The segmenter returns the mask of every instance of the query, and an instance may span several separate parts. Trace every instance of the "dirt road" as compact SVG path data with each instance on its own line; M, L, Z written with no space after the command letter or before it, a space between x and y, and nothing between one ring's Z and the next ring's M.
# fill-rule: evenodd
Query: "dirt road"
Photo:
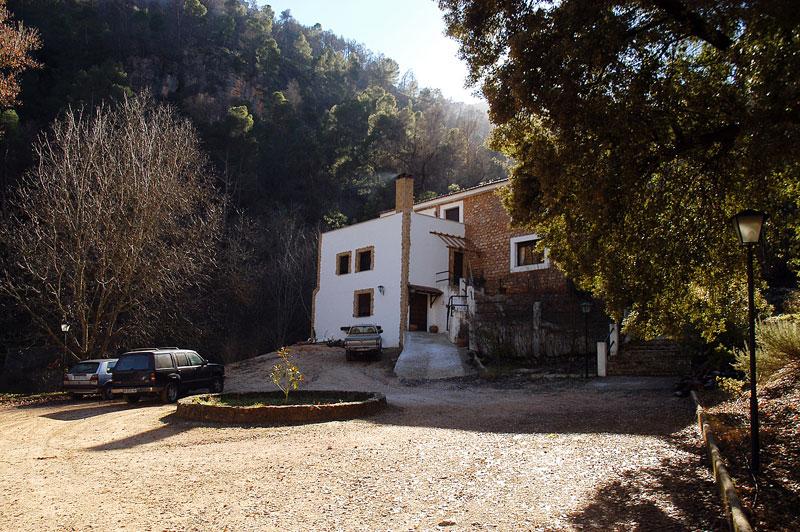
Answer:
M370 419L288 427L214 427L175 419L173 406L143 403L139 406L91 401L0 409L0 530L370 530L444 529L555 530L564 529L677 530L723 528L715 492L692 426L692 409L687 401L670 397L668 382L630 379L555 383L512 380L494 383L469 382L402 386L381 365L345 364L340 349L303 351L296 362L308 373L308 388L380 390L388 395L389 410ZM264 378L271 364L269 356L229 368L228 389L270 389Z

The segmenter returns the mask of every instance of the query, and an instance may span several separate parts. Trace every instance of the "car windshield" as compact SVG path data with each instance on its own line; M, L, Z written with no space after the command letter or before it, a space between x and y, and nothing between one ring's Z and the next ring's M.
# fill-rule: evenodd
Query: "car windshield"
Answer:
M114 368L114 372L126 371L145 370L151 369L150 364L151 358L149 354L131 354L129 355L123 355L118 361Z
M106 371L110 373L112 372L116 364L116 360L112 361L110 361L107 363L107 367Z
M96 373L100 363L94 362L83 362L77 364L71 368L70 373L73 374L85 374Z
M373 326L355 326L350 328L349 334L376 334L376 328Z

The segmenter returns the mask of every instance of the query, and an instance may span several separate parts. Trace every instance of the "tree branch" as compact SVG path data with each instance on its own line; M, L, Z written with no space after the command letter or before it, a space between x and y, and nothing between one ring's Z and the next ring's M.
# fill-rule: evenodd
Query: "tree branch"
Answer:
M696 12L691 10L679 0L651 0L652 4L663 10L684 28L688 34L701 39L718 49L723 51L729 49L734 41L723 32L713 27Z

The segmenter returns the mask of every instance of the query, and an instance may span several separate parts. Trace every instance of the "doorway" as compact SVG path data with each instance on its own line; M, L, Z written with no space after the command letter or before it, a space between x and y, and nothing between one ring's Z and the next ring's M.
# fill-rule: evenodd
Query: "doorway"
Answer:
M427 331L428 295L423 293L413 292L410 294L409 309L409 330Z
M460 281L464 276L464 254L462 251L458 251L452 250L452 268L451 285L458 287L460 283Z

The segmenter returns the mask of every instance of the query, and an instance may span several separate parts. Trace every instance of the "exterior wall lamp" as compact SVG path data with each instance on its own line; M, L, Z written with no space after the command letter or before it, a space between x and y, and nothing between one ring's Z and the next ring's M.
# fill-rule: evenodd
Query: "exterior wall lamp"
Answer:
M380 294L383 295L385 294L385 287L382 285L380 285L377 287Z
M760 469L760 453L758 407L756 388L756 348L753 261L755 245L761 241L762 235L762 228L768 217L766 213L750 209L746 209L735 215L733 219L738 238L741 245L746 246L747 250L748 305L748 316L749 332L748 341L750 369L750 414L751 436L751 457L752 471L755 475Z

